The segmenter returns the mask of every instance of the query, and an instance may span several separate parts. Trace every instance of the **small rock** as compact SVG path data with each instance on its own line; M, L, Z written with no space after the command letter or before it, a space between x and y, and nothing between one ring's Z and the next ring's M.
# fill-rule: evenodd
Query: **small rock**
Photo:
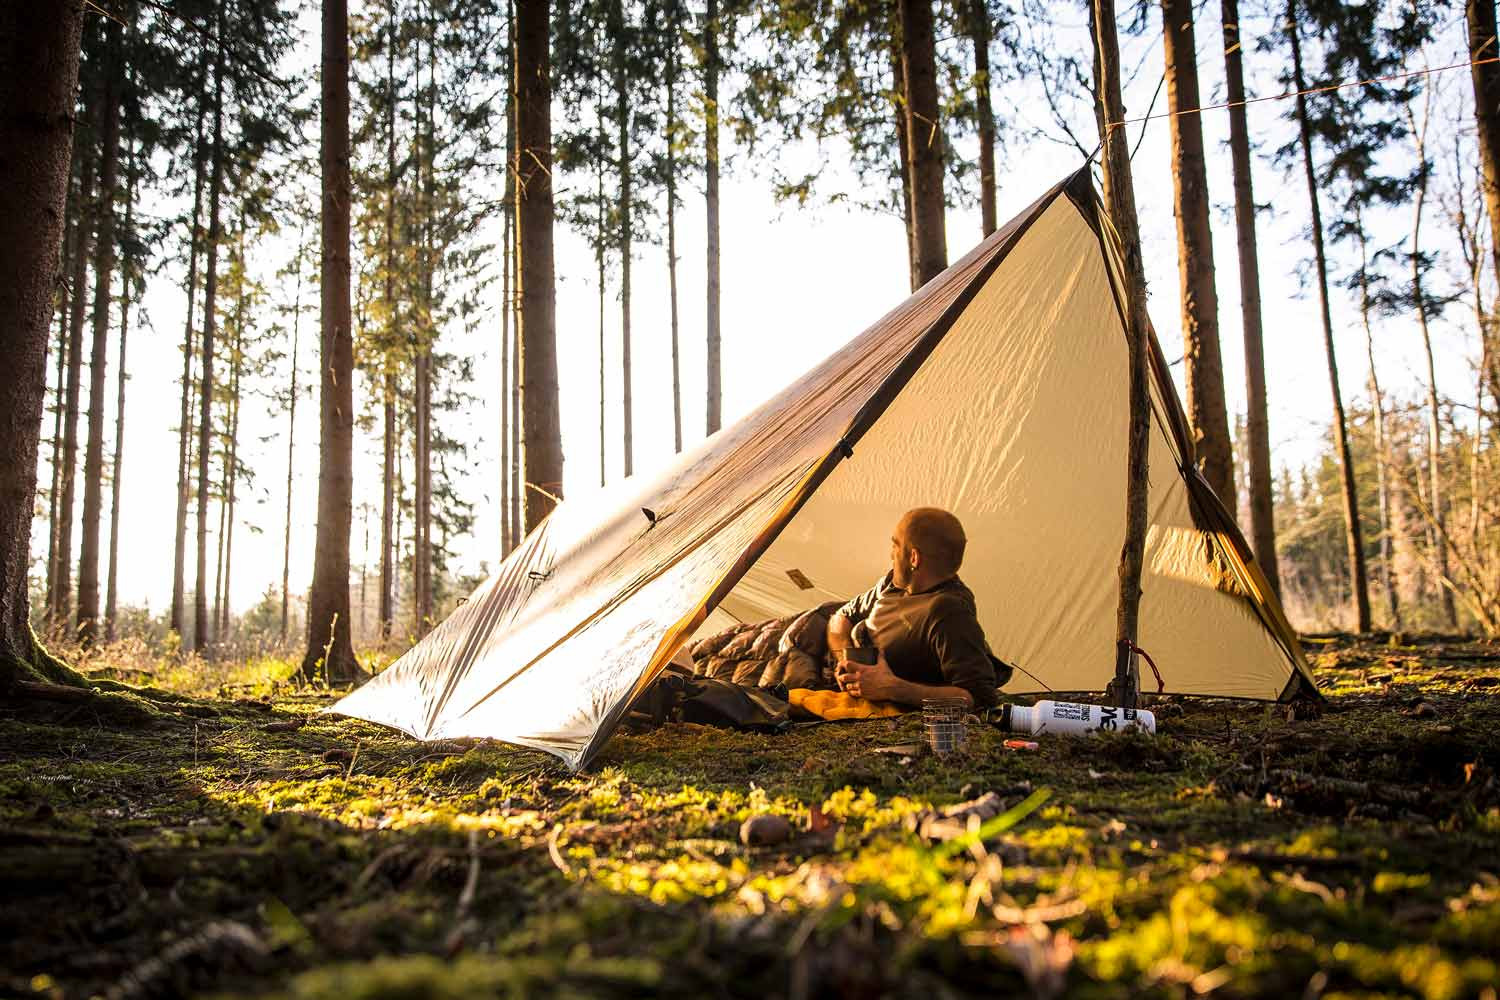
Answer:
M740 839L746 846L763 846L785 842L791 835L791 825L785 817L774 814L761 814L746 819L740 829Z

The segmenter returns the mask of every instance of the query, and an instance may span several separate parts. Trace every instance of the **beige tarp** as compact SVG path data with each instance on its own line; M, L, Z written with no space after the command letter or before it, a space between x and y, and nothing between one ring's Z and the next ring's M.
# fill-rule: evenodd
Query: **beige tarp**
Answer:
M578 768L592 759L634 697L700 626L784 615L867 588L888 566L890 531L903 510L920 504L945 507L960 516L970 540L961 576L978 597L981 621L996 654L1020 668L1010 690L1100 691L1113 673L1117 559L1122 538L1127 390L1126 344L1117 299L1119 257L1086 172L1059 185L895 310L754 412L705 441L651 481L629 480L562 504L451 617L383 673L338 703L333 710L390 725L425 739L484 736L548 750ZM1154 356L1150 513L1139 641L1159 666L1168 692L1276 700L1312 686L1296 641L1232 521L1191 466L1182 412L1158 348Z

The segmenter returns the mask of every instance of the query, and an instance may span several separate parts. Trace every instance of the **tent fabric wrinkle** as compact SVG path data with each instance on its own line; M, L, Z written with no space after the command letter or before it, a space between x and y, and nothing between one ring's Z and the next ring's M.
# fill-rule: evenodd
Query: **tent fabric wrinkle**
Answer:
M1055 186L957 263L754 411L681 455L654 479L632 478L565 500L452 615L397 661L331 710L392 726L419 738L490 737L551 752L578 769L596 756L632 702L697 631L792 615L863 591L885 571L891 525L909 507L932 504L954 511L970 538L962 576L978 598L980 619L994 652L1051 690L1101 690L1113 674L1116 567L1123 524L1127 378L1117 245L1085 171ZM1228 513L1193 469L1185 419L1153 334L1150 520L1139 641L1161 667L1169 692L1276 700L1313 687L1294 635Z

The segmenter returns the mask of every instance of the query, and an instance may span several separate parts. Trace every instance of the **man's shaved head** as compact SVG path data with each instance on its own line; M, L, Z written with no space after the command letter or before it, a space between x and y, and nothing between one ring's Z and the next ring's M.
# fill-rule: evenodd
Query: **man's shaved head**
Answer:
M930 570L942 579L956 574L961 565L966 545L966 537L960 521L950 512L936 507L919 507L908 511L898 523L896 535L908 546L917 550Z

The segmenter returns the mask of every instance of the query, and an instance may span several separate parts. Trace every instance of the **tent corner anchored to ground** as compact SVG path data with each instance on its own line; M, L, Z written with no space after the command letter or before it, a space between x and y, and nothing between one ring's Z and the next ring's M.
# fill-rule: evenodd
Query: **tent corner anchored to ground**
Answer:
M395 727L421 739L489 737L554 753L575 769L590 763L633 701L696 631L783 616L864 591L888 568L889 533L904 510L935 505L957 513L970 539L961 575L978 599L980 621L997 656L1018 666L1017 691L1099 692L1114 675L1118 556L1124 529L1128 372L1119 245L1085 169L1058 184L953 266L757 409L680 456L659 476L628 479L561 504L451 616L385 671L335 705L333 711ZM1150 493L1138 641L1159 666L1167 693L1283 701L1316 691L1293 632L1237 526L1195 468L1185 416L1154 335L1151 339Z

